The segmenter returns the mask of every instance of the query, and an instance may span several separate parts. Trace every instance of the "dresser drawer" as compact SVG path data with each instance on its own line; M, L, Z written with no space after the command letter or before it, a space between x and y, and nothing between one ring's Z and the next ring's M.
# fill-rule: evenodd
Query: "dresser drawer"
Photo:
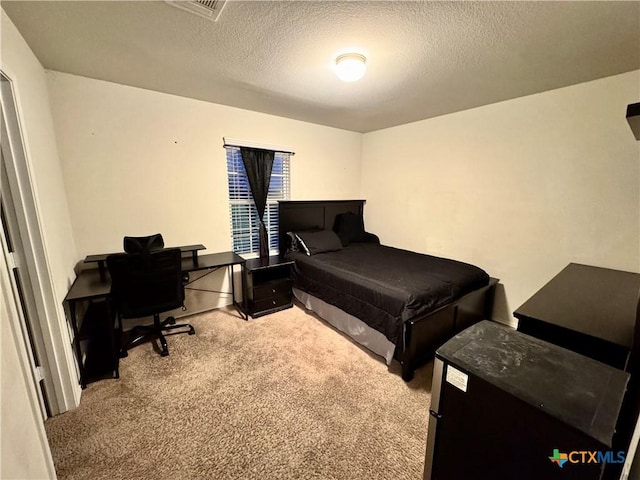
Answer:
M272 299L274 297L279 296L290 297L292 292L292 281L289 279L278 279L254 286L252 300L255 302Z

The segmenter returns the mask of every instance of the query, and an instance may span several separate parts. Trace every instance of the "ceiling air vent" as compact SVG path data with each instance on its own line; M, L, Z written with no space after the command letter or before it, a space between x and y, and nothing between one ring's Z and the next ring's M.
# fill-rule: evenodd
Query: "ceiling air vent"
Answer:
M174 0L164 0L170 5L203 17L215 22L219 19L221 13L226 3L226 0L190 0L186 1Z

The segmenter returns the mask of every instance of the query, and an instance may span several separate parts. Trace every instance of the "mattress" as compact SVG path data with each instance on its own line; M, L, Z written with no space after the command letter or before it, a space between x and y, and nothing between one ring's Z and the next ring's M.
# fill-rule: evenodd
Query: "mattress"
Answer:
M414 318L425 315L489 283L489 275L478 267L462 262L371 243L356 243L337 251L321 253L310 256L300 252L289 252L288 257L295 260L294 275L294 287L305 292L358 318L382 334L396 346L401 346L404 323Z

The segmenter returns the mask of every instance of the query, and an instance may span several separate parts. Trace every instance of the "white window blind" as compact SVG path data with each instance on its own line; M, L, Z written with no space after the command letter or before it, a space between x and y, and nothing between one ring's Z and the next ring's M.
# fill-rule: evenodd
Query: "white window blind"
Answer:
M232 242L234 252L241 254L257 254L259 250L259 225L258 214L253 199L239 148L227 146L226 149ZM279 249L278 230L278 200L289 200L290 186L290 153L275 152L275 153L264 219L269 238L269 247L271 254L277 254Z

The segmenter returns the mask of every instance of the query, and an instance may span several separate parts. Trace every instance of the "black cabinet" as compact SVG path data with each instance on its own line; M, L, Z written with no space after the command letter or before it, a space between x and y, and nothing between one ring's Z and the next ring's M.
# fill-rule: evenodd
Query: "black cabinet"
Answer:
M627 373L582 355L521 333L494 322L482 321L457 335L437 350L434 365L424 480L472 479L477 480L602 480L624 463L624 452L615 447L616 425L629 377Z
M292 286L291 269L294 262L279 256L272 256L265 259L254 258L246 261L244 273L246 277L245 282L248 313L254 318L288 308L292 307Z
M107 300L90 302L82 320L79 330L76 345L80 353L79 357L82 386L93 381L105 378L119 378L119 350L117 334L114 328L114 316Z

